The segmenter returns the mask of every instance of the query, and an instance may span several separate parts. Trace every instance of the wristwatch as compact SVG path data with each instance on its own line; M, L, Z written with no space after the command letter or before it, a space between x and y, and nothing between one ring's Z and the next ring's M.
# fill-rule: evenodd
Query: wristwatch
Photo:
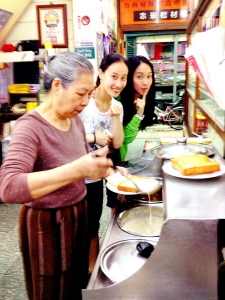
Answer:
M138 119L143 120L145 116L146 115L140 116L137 114L135 115Z

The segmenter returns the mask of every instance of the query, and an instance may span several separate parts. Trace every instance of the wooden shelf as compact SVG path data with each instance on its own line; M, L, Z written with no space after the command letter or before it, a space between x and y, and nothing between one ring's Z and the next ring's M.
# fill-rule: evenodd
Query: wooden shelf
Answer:
M220 132L224 132L224 136L225 134L225 111L223 111L218 108L213 108L205 103L205 102L200 100L196 100L195 103L197 107L201 109L201 111L204 111L204 115L207 119L209 123L212 123L217 126L216 127L220 129Z
M1 111L0 116L21 116L25 114L25 112L2 112Z
M190 65L188 65L186 70L186 74L187 87L186 89L188 97L188 103L186 113L188 116L188 124L187 122L188 131L197 131L197 124L196 113L201 112L205 117L210 125L209 133L213 136L217 135L218 139L218 144L214 144L215 148L221 149L220 144L224 144L223 149L225 149L225 111L219 107L214 99L201 82L198 76L194 71ZM206 22L210 21L213 14L220 4L220 0L199 0L197 7L194 11L187 26L187 36L188 46L191 45L191 41L197 32L201 32L210 28L214 24L209 22L209 27L205 26ZM224 158L225 150L220 151L224 151L224 153L220 153Z

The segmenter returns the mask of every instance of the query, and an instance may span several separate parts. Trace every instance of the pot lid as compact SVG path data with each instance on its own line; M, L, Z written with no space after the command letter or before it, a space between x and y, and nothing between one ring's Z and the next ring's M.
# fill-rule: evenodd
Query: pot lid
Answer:
M113 283L117 283L122 281L126 279L135 273L144 265L148 258L144 255L142 255L138 249L138 245L142 243L146 243L151 244L153 248L156 246L156 242L148 240L138 239L131 239L127 240L123 240L110 245L102 251L100 258L100 265L103 272Z
M186 144L186 138L181 139L177 139L177 144L172 144L157 146L151 149L151 152L157 156L158 157L166 159L176 158L180 156L191 154L203 154L208 156L212 156L214 155L214 151L209 147L205 145L199 144Z

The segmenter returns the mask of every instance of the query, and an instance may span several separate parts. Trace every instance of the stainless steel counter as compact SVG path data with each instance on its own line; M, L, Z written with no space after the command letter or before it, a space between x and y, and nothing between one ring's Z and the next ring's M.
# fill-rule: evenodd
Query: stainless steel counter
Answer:
M101 253L107 246L119 241L131 239L143 240L143 239L155 242L157 243L159 238L157 237L143 237L130 234L120 229L120 228L117 224L117 218L118 214L117 213L115 217L112 216L109 223L105 238L104 239L99 256L94 269L87 288L90 289L95 289L107 287L113 284L114 284L102 271L100 267L99 268L100 264L99 260L100 260Z
M98 260L89 283L87 289L82 291L83 300L118 299L140 300L145 299L158 300L162 299L171 300L177 299L182 300L211 300L218 299L217 292L217 286L218 240L218 219L225 219L225 174L219 177L200 180L182 179L163 173L163 192L165 220L158 243L154 251L143 267L134 274L125 280L119 283L113 284L105 278L99 267L99 260ZM111 218L105 238L102 246L102 250L113 242L128 238L133 238L134 236L122 231L118 226L115 218ZM217 153L214 159L224 164L224 161Z

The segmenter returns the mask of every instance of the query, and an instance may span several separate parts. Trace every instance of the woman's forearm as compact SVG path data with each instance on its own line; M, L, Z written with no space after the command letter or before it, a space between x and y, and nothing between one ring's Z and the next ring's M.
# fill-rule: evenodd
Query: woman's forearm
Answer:
M86 139L88 143L95 143L96 142L96 138L95 133L90 133L92 134L86 134Z
M111 130L113 137L112 143L114 148L117 149L121 147L123 143L124 139L123 125L120 119L120 117L119 115L117 116L112 117L112 128Z

